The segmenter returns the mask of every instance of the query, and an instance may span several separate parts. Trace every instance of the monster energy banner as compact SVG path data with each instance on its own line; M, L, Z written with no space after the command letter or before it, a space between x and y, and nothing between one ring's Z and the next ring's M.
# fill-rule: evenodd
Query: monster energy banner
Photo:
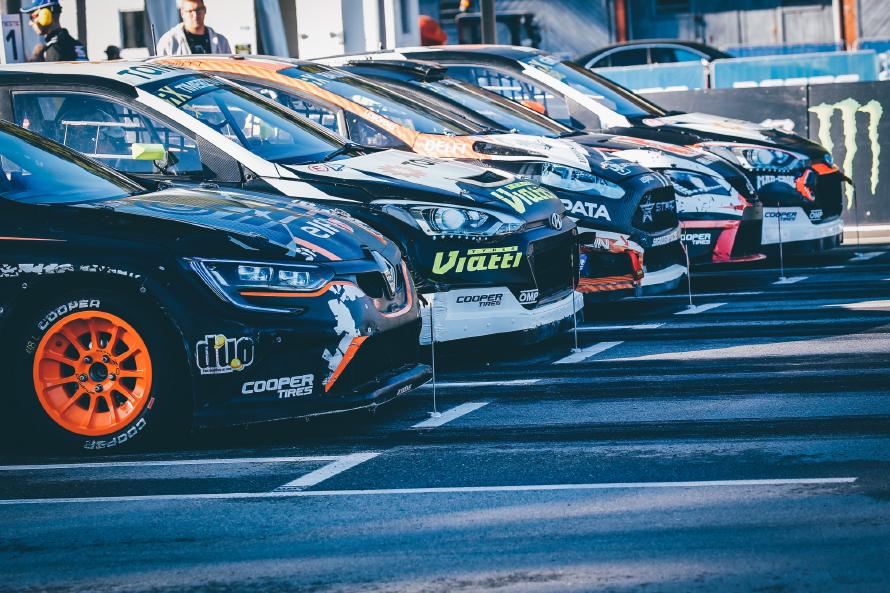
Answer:
M855 184L845 188L845 221L850 224L890 224L890 81L878 82L830 84L794 87L727 89L650 94L646 96L667 109L702 112L748 120L793 131L820 143L831 151L835 161Z

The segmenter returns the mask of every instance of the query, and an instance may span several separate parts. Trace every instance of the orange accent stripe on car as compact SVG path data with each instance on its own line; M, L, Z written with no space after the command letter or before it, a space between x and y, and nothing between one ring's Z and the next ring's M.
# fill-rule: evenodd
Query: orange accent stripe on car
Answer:
M732 251L738 231L742 221L734 221L734 223L725 227L717 239L712 254L712 263L724 263L732 260Z
M578 283L577 290L582 293L597 292L603 292L616 290L631 289L635 288L635 282L632 276L628 275L624 276L611 276L596 278L581 278Z
M313 243L294 237L293 242L326 257L332 261L341 261L342 258L331 252Z
M39 241L62 242L66 241L63 239L44 238L30 237L22 237L4 236L0 236L0 240L13 241Z
M807 182L810 172L808 169L800 177L795 180L795 188L802 196L811 201L815 201L815 198L807 184Z
M832 165L830 166L826 164L820 163L816 163L812 165L812 169L818 174L821 175L833 173L839 171L839 167Z
M680 221L681 228L702 228L725 229L740 225L740 220L698 220L696 221Z
M332 286L338 286L353 285L353 283L345 281L331 281L316 291L312 292L302 292L266 291L241 291L239 295L249 297L268 297L291 298L295 298L316 297L321 295L328 291Z
M351 342L338 366L325 384L325 392L328 393L334 384L339 378L345 369L352 360L362 344L369 336L356 336Z

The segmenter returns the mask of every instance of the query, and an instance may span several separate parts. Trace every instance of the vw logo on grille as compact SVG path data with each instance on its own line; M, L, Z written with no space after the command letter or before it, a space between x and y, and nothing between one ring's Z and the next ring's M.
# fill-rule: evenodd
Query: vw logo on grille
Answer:
M561 230L563 223L562 216L558 213L553 213L550 217L549 223L552 228L556 230Z

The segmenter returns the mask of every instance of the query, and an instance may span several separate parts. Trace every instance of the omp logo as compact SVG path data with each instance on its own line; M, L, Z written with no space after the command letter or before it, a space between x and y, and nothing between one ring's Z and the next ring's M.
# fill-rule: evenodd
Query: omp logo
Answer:
M822 218L823 214L823 210L821 209L814 209L810 211L809 216L810 220L819 220Z
M494 190L491 195L509 205L520 214L524 213L528 206L535 204L535 203L557 198L553 193L546 189L527 181L521 181L506 185L505 187Z
M509 247L483 248L469 249L464 256L457 250L436 253L432 270L433 274L444 275L452 271L456 273L485 271L499 269L511 269L519 266L523 256L518 250L518 245Z
M229 338L221 335L206 335L204 340L197 343L195 347L196 364L200 370L200 374L224 374L242 370L252 364L254 360L254 344L252 339L246 337L236 338Z
M480 308L496 307L501 305L502 303L503 294L499 293L491 293L493 294L467 295L456 297L456 303L478 303Z
M610 215L605 206L592 202L585 202L579 201L575 202L567 199L562 199L563 205L570 214L595 219L600 218L606 220L611 221Z
M710 245L711 241L711 235L708 233L691 233L687 234L682 234L682 241L688 243L692 245L699 246Z
M537 302L539 295L539 290L535 289L528 290L524 290L519 293L519 302L525 304L531 304Z
M842 170L849 176L853 177L853 166L857 151L857 137L859 133L857 113L864 113L868 115L868 124L866 130L872 154L870 176L870 191L875 196L879 180L879 170L881 149L879 139L879 126L883 113L883 107L879 101L873 99L864 105L852 98L849 98L832 104L824 103L808 109L816 115L819 123L818 137L820 142L829 152L833 152L834 145L831 135L832 121L835 113L840 113L840 120L842 124L845 153ZM846 183L846 208L851 209L853 205L854 188Z

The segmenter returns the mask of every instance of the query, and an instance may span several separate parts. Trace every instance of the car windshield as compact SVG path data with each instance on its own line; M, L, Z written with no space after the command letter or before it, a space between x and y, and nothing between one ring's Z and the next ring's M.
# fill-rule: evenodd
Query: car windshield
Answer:
M345 141L332 133L278 106L257 97L250 92L210 77L199 75L187 75L172 81L167 80L141 85L140 88L166 101L259 156L274 163L294 165L315 162L323 159L330 154L344 148Z
M466 122L461 122L427 105L385 88L380 85L340 71L307 65L302 65L283 70L279 73L308 82L368 109L408 129L422 133L456 135L465 135L477 133L479 129Z
M0 127L0 198L31 204L65 204L116 199L143 192L144 188L122 176L49 140L23 130L15 130L8 126Z
M487 121L486 125L493 126L506 131L514 131L518 133L539 136L555 136L571 132L568 128L518 105L496 93L453 79L444 79L436 81L414 81L410 83L401 83L394 81L388 81L393 86L405 84L426 92L430 95L447 101L452 113L458 116L480 121L480 117Z
M644 117L662 117L667 113L654 104L647 101L620 86L597 75L572 62L562 61L549 56L537 55L525 60L526 64L546 73L576 90L588 96L609 109L627 118Z

